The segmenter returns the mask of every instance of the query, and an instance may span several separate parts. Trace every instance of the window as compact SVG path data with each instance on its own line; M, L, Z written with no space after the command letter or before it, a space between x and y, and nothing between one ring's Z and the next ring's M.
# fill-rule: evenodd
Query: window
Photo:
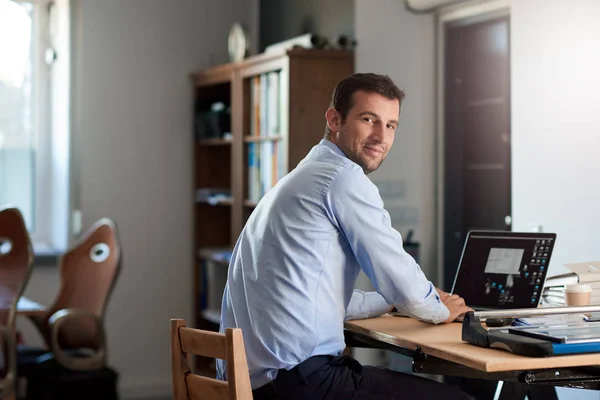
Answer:
M69 181L69 43L68 0L53 2L42 0L0 0L0 206L9 205L17 206L23 214L37 254L65 250L68 241Z

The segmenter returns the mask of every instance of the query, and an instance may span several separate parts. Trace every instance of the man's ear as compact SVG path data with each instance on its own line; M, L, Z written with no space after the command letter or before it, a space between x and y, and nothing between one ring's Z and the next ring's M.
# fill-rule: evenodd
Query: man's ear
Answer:
M325 115L327 122L327 124L332 133L335 133L340 131L341 125L341 116L338 112L334 107L330 107L327 111Z

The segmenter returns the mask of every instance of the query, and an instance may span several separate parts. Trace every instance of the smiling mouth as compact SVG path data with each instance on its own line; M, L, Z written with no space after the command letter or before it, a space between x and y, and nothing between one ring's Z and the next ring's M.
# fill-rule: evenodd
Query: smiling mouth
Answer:
M372 147L368 146L365 146L364 149L370 154L377 156L383 154L383 151L377 148Z

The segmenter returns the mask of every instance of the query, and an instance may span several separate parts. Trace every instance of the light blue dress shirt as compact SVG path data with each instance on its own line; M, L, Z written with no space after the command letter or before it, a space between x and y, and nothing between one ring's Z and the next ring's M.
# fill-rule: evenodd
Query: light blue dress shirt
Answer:
M268 191L250 216L234 248L222 303L221 332L227 327L237 327L242 329L253 390L274 379L279 369L290 369L313 355L339 355L345 348L343 325L345 320L367 318L381 315L393 305L410 316L433 323L440 323L448 318L449 312L413 258L404 251L401 235L394 229L377 188L365 174L360 166L352 161L332 142L323 139L293 170ZM365 292L353 289L361 268L370 279L377 292ZM226 366L224 361L217 360L217 378L224 379Z

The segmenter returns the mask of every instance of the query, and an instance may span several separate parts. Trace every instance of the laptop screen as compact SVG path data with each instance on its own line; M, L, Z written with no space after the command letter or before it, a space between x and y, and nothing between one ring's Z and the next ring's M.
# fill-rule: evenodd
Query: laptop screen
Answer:
M482 231L471 231L467 236L452 291L464 298L467 305L476 308L534 308L538 306L546 276L549 263L556 239L556 234L546 233L529 233Z

